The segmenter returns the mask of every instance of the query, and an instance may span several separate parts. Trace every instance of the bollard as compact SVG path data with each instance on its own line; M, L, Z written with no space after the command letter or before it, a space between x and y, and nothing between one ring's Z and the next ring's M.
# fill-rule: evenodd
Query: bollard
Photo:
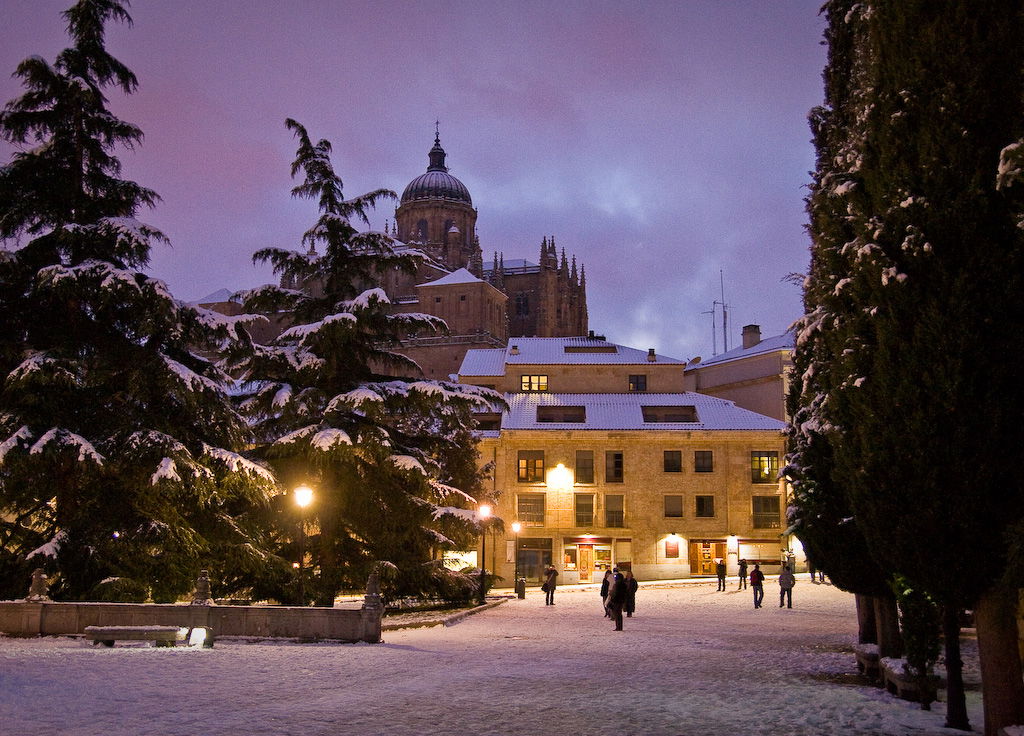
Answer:
M515 585L515 591L519 599L525 599L526 591L526 582L525 578L516 578Z

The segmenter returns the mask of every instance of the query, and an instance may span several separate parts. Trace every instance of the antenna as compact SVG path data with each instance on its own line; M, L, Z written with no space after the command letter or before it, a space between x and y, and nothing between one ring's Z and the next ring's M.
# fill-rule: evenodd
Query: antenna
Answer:
M720 279L721 301L716 301L713 303L713 307L719 305L722 307L723 320L722 321L723 345L723 352L728 352L728 335L727 331L728 315L728 311L729 305L725 303L724 292L724 276L722 271L720 268Z
M713 310L701 312L706 315L710 314L712 317L713 356L717 354L716 331L716 322L715 317L716 311L715 306L718 302L713 302Z

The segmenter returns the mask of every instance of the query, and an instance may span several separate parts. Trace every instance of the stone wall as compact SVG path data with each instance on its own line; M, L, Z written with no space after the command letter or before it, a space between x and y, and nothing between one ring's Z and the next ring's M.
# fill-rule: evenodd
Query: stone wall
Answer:
M86 626L139 626L143 625L210 626L216 637L232 636L251 637L322 639L350 642L362 641L375 643L380 641L382 608L370 605L355 609L292 607L61 602L0 601L0 633L19 636L83 634Z

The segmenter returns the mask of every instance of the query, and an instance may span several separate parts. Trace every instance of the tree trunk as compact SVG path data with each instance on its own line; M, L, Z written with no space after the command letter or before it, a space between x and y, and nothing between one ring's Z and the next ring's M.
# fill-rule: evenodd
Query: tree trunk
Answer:
M874 601L872 597L860 594L856 594L855 598L858 622L858 643L865 644L878 644L878 635L875 617Z
M898 611L895 598L890 596L877 596L873 598L879 654L880 658L898 658L902 656L902 640L899 629Z
M960 606L946 602L943 606L943 632L945 651L945 663L947 675L947 704L946 727L966 731L971 730L967 713L963 681L960 642Z
M1024 724L1024 685L1019 647L1019 636L1016 617L1019 593L1016 587L997 585L980 598L974 609L978 638L983 691L984 733L988 736L996 736L1000 729L1012 725Z

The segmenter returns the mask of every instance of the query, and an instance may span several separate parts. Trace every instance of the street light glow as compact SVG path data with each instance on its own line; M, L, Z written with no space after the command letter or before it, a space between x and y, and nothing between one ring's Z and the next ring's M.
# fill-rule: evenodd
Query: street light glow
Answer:
M299 507L304 508L308 507L312 503L313 497L313 490L304 484L294 489L294 496L295 502Z
M517 534L521 532L522 526L521 522L516 521L511 524L511 528L513 533Z
M492 511L492 507L488 504L481 504L478 511L480 518L486 520L491 516Z

